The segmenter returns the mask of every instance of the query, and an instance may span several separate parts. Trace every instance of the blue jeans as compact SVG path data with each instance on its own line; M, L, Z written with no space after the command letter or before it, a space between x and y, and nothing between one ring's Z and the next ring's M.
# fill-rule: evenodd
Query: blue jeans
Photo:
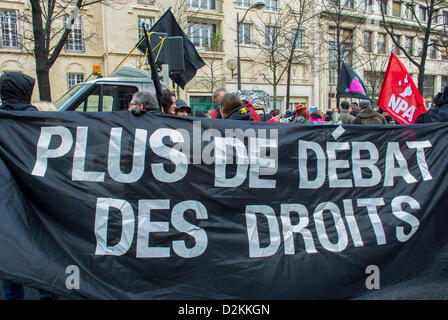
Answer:
M23 285L5 280L3 282L4 293L7 300L23 300L24 298L24 289ZM52 296L52 293L49 292L44 290L39 289L40 297L42 299L48 298Z

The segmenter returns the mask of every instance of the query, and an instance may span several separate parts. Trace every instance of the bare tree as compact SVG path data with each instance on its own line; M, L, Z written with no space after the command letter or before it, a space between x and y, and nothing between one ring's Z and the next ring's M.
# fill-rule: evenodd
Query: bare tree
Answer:
M354 42L354 33L360 26L366 22L366 17L356 13L360 10L361 2L353 0L322 0L321 18L325 21L329 22L330 27L328 32L321 35L321 41L328 45L328 66L330 74L330 79L338 79L342 60L354 69L359 60L354 58L361 43ZM339 106L340 97L337 95L337 106Z
M190 37L194 31L192 27L196 22L202 22L202 20L198 18L203 10L203 5L215 6L215 8L208 8L211 9L215 9L219 12L222 12L222 1L217 0L213 1L207 1L207 4L203 1L197 1L195 5L191 2L187 0L175 0L171 1L163 1L158 3L161 9L161 12L164 12L170 8L177 22L186 35ZM180 93L180 87L173 84L176 89L176 93L179 97ZM216 64L212 68L216 68Z
M424 78L426 62L429 49L437 50L442 50L448 46L448 37L446 31L446 25L448 21L445 21L444 12L448 8L448 4L446 0L421 0L417 2L413 0L406 2L402 1L402 6L394 12L392 12L392 16L402 15L412 22L405 25L401 24L396 24L394 18L390 16L386 6L382 5L385 1L377 0L380 7L382 19L382 25L390 37L397 48L405 55L408 60L418 68L418 89L422 94L424 89ZM420 41L419 52L414 54L413 46L404 46L399 42L400 36L399 31L406 33L408 39ZM403 7L405 12L400 12Z
M388 61L385 57L380 56L377 54L371 52L366 54L362 59L364 74L363 76L366 87L367 93L371 99L375 100L378 96L381 89L382 84Z
M81 11L83 11L85 7L100 3L107 5L106 0L30 0L31 10L26 10L20 14L19 18L24 24L24 32L20 36L22 40L22 47L34 56L36 69L40 100L51 101L51 90L49 78L49 74L50 70L58 58L68 39L77 15Z
M287 45L287 41L290 41L290 34L291 30L288 27L288 21L286 11L282 11L275 15L271 15L266 19L260 20L259 23L253 25L255 29L260 36L258 41L254 41L253 43L258 52L255 62L262 67L260 73L264 80L272 86L273 90L273 94L274 108L277 100L277 88L283 77L288 70L288 65L284 50Z
M292 72L292 68L294 64L300 63L304 64L313 60L314 56L312 50L309 49L315 45L313 36L311 32L304 32L305 28L309 27L311 21L316 18L316 14L314 13L312 0L297 0L286 4L285 13L289 22L288 25L290 29L289 40L285 42L285 47L282 51L286 62L286 72L287 76L286 93L286 107L288 108L290 99L290 95Z
M213 102L213 94L215 90L224 86L225 81L222 58L219 58L219 53L221 49L222 45L222 38L219 33L215 33L207 49L207 57L204 56L206 63L206 65L200 69L196 77L196 83L206 90L210 94Z

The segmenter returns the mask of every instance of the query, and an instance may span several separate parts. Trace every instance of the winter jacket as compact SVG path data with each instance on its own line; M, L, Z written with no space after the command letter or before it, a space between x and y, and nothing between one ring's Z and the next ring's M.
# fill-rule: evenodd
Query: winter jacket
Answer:
M254 107L251 103L250 101L243 99L243 106L247 108L251 113L251 117L253 121L261 121L261 119L257 112L255 111Z
M297 124L311 124L312 122L308 119L302 115L298 115L297 117L296 115L292 121L292 123Z
M354 117L356 117L359 113L359 111L357 110L352 110L354 111L350 112L350 115Z
M352 122L355 117L350 114L349 114L348 110L344 109L341 109L340 114L340 119L343 125L344 124L348 124L352 123Z
M340 121L340 117L339 112L334 112L333 111L332 116L331 120L334 122L336 122Z
M232 120L237 120L252 121L251 111L247 108L243 106L240 107L233 110L227 115L225 119Z
M448 85L444 89L443 93L439 92L434 96L432 104L428 111L419 115L415 122L416 123L421 123L444 122L448 122Z
M439 106L439 110L437 114L437 120L443 122L448 122L448 87L447 85L444 89L443 94L441 93L435 96L433 100L433 103L438 106Z
M275 123L279 123L280 122L279 119L278 119L274 117L275 118L272 118L266 121L266 122Z
M253 106L249 100L243 99L242 102L243 102L243 106L248 108L248 109L251 113L252 120L255 121L261 121L261 119L257 112L255 110ZM219 106L217 109L216 107L212 113L211 118L216 119L221 119L221 115L219 111Z
M7 72L0 77L0 97L2 101L1 109L7 110L34 111L38 111L38 109L30 104L34 86L35 82L35 79L22 73L16 72Z
M212 119L221 119L221 113L220 115L219 107L218 107L214 109L211 116Z
M309 120L314 123L322 122L326 122L325 121L324 119L317 118L313 118L311 115Z
M384 116L370 108L364 108L366 109L362 109L352 122L352 124L387 124L387 122Z
M153 115L158 115L167 114L159 110L154 110L148 111L144 109L132 109L131 111L133 115L137 116L141 116L147 113Z
M448 122L448 104L441 106L438 113L437 114L437 120L439 120L441 122Z

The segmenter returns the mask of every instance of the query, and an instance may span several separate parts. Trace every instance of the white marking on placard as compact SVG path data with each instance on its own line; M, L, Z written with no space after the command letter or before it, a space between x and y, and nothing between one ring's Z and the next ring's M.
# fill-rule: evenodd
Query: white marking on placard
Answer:
M332 135L336 141L345 131L345 130L341 125L337 127L332 134Z

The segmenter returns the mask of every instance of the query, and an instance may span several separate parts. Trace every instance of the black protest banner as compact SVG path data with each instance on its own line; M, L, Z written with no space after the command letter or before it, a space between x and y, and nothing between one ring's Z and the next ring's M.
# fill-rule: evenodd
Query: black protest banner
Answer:
M448 126L444 124L398 126L312 125L274 124L145 114L136 118L129 112L102 113L0 113L0 158L0 277L64 295L95 299L330 299L355 297L378 285L383 286L408 279L429 266L438 250L447 242ZM379 283L375 280L375 272L380 272Z

